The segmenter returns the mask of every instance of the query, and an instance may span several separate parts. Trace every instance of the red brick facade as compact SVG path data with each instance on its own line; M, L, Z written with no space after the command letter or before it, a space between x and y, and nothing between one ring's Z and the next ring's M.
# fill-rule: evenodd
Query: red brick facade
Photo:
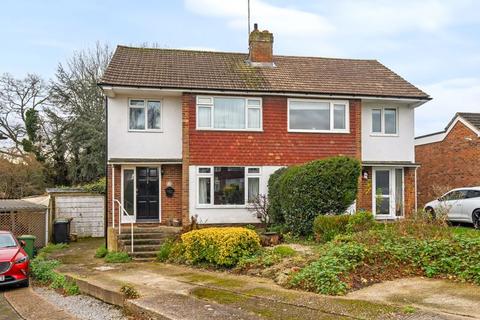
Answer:
M421 166L418 170L417 182L418 188L418 196L419 206L423 206L427 202L431 201L450 189L460 187L475 186L480 185L480 139L476 133L459 121L457 122L443 141L415 146L415 152L416 160Z
M184 124L188 126L189 163L193 165L198 164L223 165L289 165L302 163L316 159L342 155L360 158L360 139L361 133L360 124L361 104L360 100L350 100L350 134L334 133L293 133L287 131L287 97L262 96L263 110L263 132L257 132L196 130L196 106L195 97L187 94L184 98L184 104L188 102L188 110L184 110L184 116L188 111L188 121L184 120Z

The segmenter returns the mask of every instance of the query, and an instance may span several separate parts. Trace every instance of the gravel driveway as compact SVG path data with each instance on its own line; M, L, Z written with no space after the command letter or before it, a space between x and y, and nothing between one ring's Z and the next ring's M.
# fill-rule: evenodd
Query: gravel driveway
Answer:
M53 304L82 320L127 320L131 318L124 316L121 309L103 302L92 297L84 295L64 296L50 289L41 287L33 287L35 292Z

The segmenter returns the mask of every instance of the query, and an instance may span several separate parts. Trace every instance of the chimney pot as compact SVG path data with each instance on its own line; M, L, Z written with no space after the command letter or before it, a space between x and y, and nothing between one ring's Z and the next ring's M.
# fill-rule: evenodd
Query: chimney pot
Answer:
M254 22L254 27L253 31L249 34L249 56L248 60L251 65L260 66L274 66L273 59L273 43L274 39L273 34L266 30L262 31L258 30L258 24Z

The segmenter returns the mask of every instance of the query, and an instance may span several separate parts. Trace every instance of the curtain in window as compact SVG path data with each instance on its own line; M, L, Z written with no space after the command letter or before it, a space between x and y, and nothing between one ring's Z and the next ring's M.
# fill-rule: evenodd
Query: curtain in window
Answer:
M403 201L404 203L403 196L403 170L401 169L395 169L395 192L396 216L403 216Z
M258 108L249 108L248 111L248 128L257 129L261 128L260 127L260 109Z
M214 127L222 129L245 129L245 100L236 98L214 98Z
M384 110L385 114L385 133L388 134L395 134L397 133L396 124L396 109L386 109Z
M199 178L199 204L209 204L211 203L210 199L211 189L210 187L211 179L207 177L205 178Z
M346 106L342 104L334 104L334 129L346 129Z
M290 101L290 129L317 130L330 130L330 104L327 102L319 102L297 101Z
M158 101L148 101L147 106L148 130L149 129L160 129L161 127L161 121L160 102Z
M141 130L145 129L145 109L143 108L130 108L129 123L129 128L135 130Z
M200 106L198 109L198 127L206 128L210 128L211 126L211 107L206 107Z
M251 177L249 178L248 179L248 202L253 202L253 201L259 194L259 177Z

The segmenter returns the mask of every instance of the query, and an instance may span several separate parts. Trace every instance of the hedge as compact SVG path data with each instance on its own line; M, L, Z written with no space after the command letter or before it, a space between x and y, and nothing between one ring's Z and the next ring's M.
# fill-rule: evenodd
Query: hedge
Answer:
M277 225L283 224L285 221L281 211L280 196L278 189L280 184L279 183L280 179L282 175L287 169L286 167L281 167L283 168L278 169L272 174L270 176L268 182L268 196L269 204L268 211L272 224Z
M312 227L314 218L321 214L339 214L345 212L348 207L353 203L356 198L358 184L358 180L361 170L361 166L359 161L352 158L340 156L310 162L300 166L289 167L280 177L278 183L278 197L281 210L283 216L287 227L293 234L300 235L308 235L312 234Z
M320 215L315 218L313 225L313 230L317 241L322 242L326 242L330 241L340 234L354 233L371 229L374 225L375 221L372 213L365 211L360 211L352 215L348 214L338 215Z
M236 265L240 259L255 254L260 248L260 239L257 233L246 228L238 227L228 227L224 228L218 227L214 227L191 231L183 234L181 237L184 249L184 256L186 260L192 263L199 263L203 262L212 263L219 266L231 267Z

